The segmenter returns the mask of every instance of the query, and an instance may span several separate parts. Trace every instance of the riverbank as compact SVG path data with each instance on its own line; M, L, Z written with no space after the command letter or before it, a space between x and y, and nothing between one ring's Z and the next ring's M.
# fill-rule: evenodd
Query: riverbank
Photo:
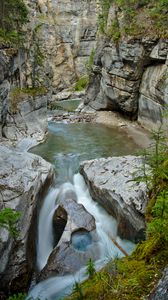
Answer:
M131 121L127 119L126 119L118 113L116 112L108 111L86 112L61 112L57 111L57 113L52 115L49 112L49 116L48 121L52 121L60 123L89 123L96 124L94 123L103 124L108 127L117 128L126 133L130 139L131 138L139 147L145 148L149 147L151 143L150 136L150 132L146 129L141 126L137 121Z
M150 136L150 132L145 129L135 121L131 121L127 119L124 119L119 113L110 111L97 111L95 115L93 122L100 123L110 127L116 127L121 128L121 130L127 133L128 137L132 138L137 145L144 148L149 147L151 142Z

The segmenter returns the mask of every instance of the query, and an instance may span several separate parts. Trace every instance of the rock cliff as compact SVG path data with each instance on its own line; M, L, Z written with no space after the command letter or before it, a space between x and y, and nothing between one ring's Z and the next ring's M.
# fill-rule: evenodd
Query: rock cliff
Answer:
M0 290L2 294L6 296L10 293L17 293L20 291L27 291L28 286L31 278L36 256L35 243L37 215L37 209L43 199L45 193L53 178L53 171L52 166L41 158L35 155L29 153L17 151L16 149L10 149L4 146L0 146L1 157L0 158L0 209L8 207L17 211L22 212L18 222L17 227L19 234L14 240L5 229L0 228L0 251L1 255L0 272Z
M108 12L106 34L100 36L97 42L92 73L87 91L87 96L84 103L86 106L83 110L109 110L118 111L132 119L136 119L147 127L157 125L162 123L162 115L163 107L168 104L168 80L167 75L168 53L168 38L159 38L159 33L157 36L157 29L154 34L149 32L141 34L122 34L124 30L126 31L123 16L124 13L122 9L112 4ZM133 27L129 30L139 30L135 27L142 25L134 22ZM141 9L138 13L140 18L144 17ZM140 21L148 23L148 18Z
M57 1L39 0L35 2L31 0L27 0L29 22L25 24L24 33L25 37L22 45L11 45L7 43L0 43L0 110L1 136L13 140L17 145L17 142L30 135L39 140L43 138L47 126L45 119L47 104L51 99L53 95L64 89L68 88L79 78L86 73L85 64L88 58L95 46L97 27L97 13L98 7L96 1L88 1L84 0L79 2L66 0L62 1ZM31 121L36 120L36 122Z
M49 65L52 69L53 75L52 85L54 94L68 87L69 88L81 75L85 74L85 64L92 50L95 46L97 27L97 9L98 9L96 1L90 1L84 0L80 1L70 0L57 1L45 0L38 0L35 8L34 6L34 11L36 19L38 18L41 23L42 24L47 27L45 44L49 55Z

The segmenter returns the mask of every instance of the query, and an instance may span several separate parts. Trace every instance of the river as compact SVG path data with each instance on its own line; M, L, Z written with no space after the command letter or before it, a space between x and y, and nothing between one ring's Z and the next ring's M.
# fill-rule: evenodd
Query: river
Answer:
M49 122L49 133L47 139L43 144L39 145L30 151L41 156L45 159L53 164L55 168L56 178L55 185L50 188L40 212L38 226L37 249L37 266L40 271L46 265L48 258L54 247L52 221L52 217L58 204L56 199L61 190L64 194L67 188L76 193L78 203L82 204L90 214L94 216L96 224L96 229L99 239L97 244L90 245L89 236L77 236L74 242L79 251L84 251L89 247L89 253L96 253L95 259L95 265L97 270L103 266L111 259L123 256L123 253L115 246L111 240L113 237L123 248L127 253L131 253L135 245L128 241L120 239L117 235L117 225L115 219L110 216L102 207L92 200L83 178L78 172L79 165L81 161L95 158L133 154L138 150L134 142L124 133L118 129L114 128L110 128L100 124L81 123L75 124L69 124ZM61 299L70 292L75 281L80 281L86 279L86 267L84 266L74 274L69 274L65 276L59 276L53 277L41 282L33 287L29 292L29 296L43 300L56 300Z

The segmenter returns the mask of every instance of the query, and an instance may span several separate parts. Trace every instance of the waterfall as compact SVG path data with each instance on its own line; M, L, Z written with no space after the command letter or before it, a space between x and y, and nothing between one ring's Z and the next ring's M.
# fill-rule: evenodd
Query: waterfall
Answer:
M49 256L53 249L53 233L52 220L56 207L56 200L58 193L58 189L51 188L48 193L44 201L39 217L38 230L37 251L37 265L39 270L41 270L46 264Z
M112 241L111 239L117 240L118 242L127 253L131 253L134 247L134 244L128 241L122 240L117 236L117 221L105 211L99 204L92 200L83 178L80 174L75 174L73 177L73 183L62 184L59 189L55 188L50 189L42 207L39 218L38 232L37 255L37 263L40 270L44 267L53 248L52 218L56 207L56 199L59 192L66 191L67 187L71 185L77 196L77 202L83 205L90 214L94 216L96 224L96 229L99 239L100 257L95 263L96 269L98 270L104 266L109 260L118 257L122 257L123 253L119 249ZM73 284L77 281L81 281L86 279L86 268L82 267L76 274L63 276L57 276L43 281L36 285L29 293L28 298L44 300L46 299L51 300L62 299L60 298L71 292Z

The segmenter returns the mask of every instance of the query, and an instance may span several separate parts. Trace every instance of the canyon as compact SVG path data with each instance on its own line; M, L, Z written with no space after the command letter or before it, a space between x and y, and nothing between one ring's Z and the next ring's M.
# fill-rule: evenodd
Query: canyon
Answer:
M65 198L70 200L68 208L64 198L56 210L54 218L55 225L61 219L64 223L67 236L62 235L61 239L50 255L48 263L37 277L38 269L34 268L36 257L36 241L38 217L49 187L56 180L53 166L38 156L27 152L32 147L45 141L47 134L47 109L59 101L74 98L82 98L82 103L78 109L82 113L91 114L97 111L113 111L147 129L155 129L162 125L166 128L167 122L163 116L165 108L168 103L168 78L167 74L168 56L168 39L158 35L134 36L128 35L115 40L106 34L102 34L99 29L99 17L102 8L99 1L87 0L76 1L62 0L25 0L29 14L29 21L24 26L25 41L23 45L19 47L13 46L0 40L0 137L1 141L0 150L1 155L0 178L0 209L7 207L21 211L22 214L17 226L21 233L15 240L9 234L6 229L0 229L0 249L1 257L0 284L2 300L7 290L7 295L27 291L34 274L38 282L56 274L66 275L69 265L68 257L74 262L77 251L68 246L71 241L71 234L81 229L86 231L96 243L95 223L94 218L80 203L75 204L76 196L72 193ZM101 158L83 162L79 169L85 179L92 197L96 200L113 216L117 219L119 237L131 239L134 243L144 238L145 222L144 214L147 203L147 193L145 184L129 186L128 180L132 180L131 170L140 167L142 163L136 157L127 156L119 158ZM107 33L117 17L118 25L117 30L122 31L123 25L123 12L117 6L112 3L109 8L106 25ZM159 289L165 288L167 277L167 269L164 270L163 279L159 284L151 299L166 299L159 294ZM75 91L75 84L83 77L88 77L88 85L84 91ZM83 256L82 260L72 266L73 272L78 271L81 266L86 263L87 255ZM83 225L80 219L76 218L72 211L85 216L88 221ZM114 183L110 181L109 175L113 174ZM63 259L64 265L60 264ZM89 74L87 67L89 63ZM69 218L67 222L67 211Z

